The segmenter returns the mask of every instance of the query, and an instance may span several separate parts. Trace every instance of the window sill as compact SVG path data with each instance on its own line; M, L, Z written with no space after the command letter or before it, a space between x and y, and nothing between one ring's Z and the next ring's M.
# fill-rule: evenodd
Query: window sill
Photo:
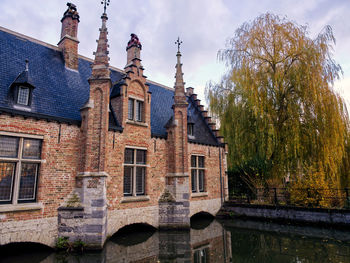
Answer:
M21 204L11 205L13 204L0 205L0 213L5 212L25 211L35 210L39 210L43 209L43 207L42 203L27 203L25 204Z
M191 196L193 198L200 197L204 197L208 196L208 192L200 192L196 193L192 193Z
M126 123L129 124L135 125L137 126L148 127L148 124L144 122L140 122L132 120L126 120Z
M143 196L128 196L124 197L121 199L121 203L137 202L148 201L150 200L150 197L147 195Z

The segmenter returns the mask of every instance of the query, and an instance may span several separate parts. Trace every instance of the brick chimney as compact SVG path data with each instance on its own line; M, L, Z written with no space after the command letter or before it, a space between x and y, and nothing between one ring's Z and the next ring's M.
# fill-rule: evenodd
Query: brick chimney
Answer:
M79 42L77 38L78 25L79 21L79 13L78 13L75 5L71 3L67 3L68 9L64 12L63 17L61 20L62 24L61 34L61 38L58 44L58 46L62 51L65 63L65 67L76 70L78 70L78 44Z
M137 64L137 66L140 66L140 60L141 62L140 56L140 52L142 48L142 46L136 34L131 34L131 38L129 41L126 49L127 53L127 63L126 67L130 65L131 64Z

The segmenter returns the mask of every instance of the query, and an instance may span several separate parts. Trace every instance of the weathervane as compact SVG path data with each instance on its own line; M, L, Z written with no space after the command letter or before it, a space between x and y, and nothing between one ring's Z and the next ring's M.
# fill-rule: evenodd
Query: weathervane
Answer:
M180 45L184 42L180 41L179 36L177 40L175 43L176 45L177 43L178 48L178 52L180 52Z
M104 5L104 13L106 13L106 9L108 5L109 7L110 0L102 0L101 3L102 4Z

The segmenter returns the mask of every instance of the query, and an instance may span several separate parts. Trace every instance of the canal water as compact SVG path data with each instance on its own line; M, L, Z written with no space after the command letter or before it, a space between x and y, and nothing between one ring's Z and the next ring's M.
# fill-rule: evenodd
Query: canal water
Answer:
M18 244L0 247L0 262L23 263L29 262L34 263L38 262L45 263L79 263L106 262L125 263L129 262L138 263L176 262L217 263L225 262L240 263L246 262L253 263L271 263L280 262L307 263L312 262L323 263L342 263L350 262L350 231L336 230L300 226L282 225L271 223L242 220L229 220L219 221L207 219L191 221L192 227L190 231L171 231L161 232L148 228L135 226L118 233L107 242L103 251L92 253L75 254L57 253L44 247L30 244Z

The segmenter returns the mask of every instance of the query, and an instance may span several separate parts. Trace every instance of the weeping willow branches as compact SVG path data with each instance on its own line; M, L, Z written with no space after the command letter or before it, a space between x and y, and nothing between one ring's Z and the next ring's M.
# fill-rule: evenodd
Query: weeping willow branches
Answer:
M227 74L222 78L221 82L216 84L210 83L207 88L210 110L220 118L221 129L229 146L229 155L231 166L240 166L252 160L260 160L266 164L265 177L276 178L282 178L289 174L293 176L301 175L310 168L323 171L329 181L339 185L341 165L344 158L346 141L348 134L348 115L344 101L332 88L334 81L339 78L342 73L340 65L336 63L332 57L333 46L335 41L331 28L327 26L314 40L310 38L306 27L268 13L260 16L250 23L246 23L236 30L234 37L228 43L226 49L219 51L219 58L226 63L229 69Z

